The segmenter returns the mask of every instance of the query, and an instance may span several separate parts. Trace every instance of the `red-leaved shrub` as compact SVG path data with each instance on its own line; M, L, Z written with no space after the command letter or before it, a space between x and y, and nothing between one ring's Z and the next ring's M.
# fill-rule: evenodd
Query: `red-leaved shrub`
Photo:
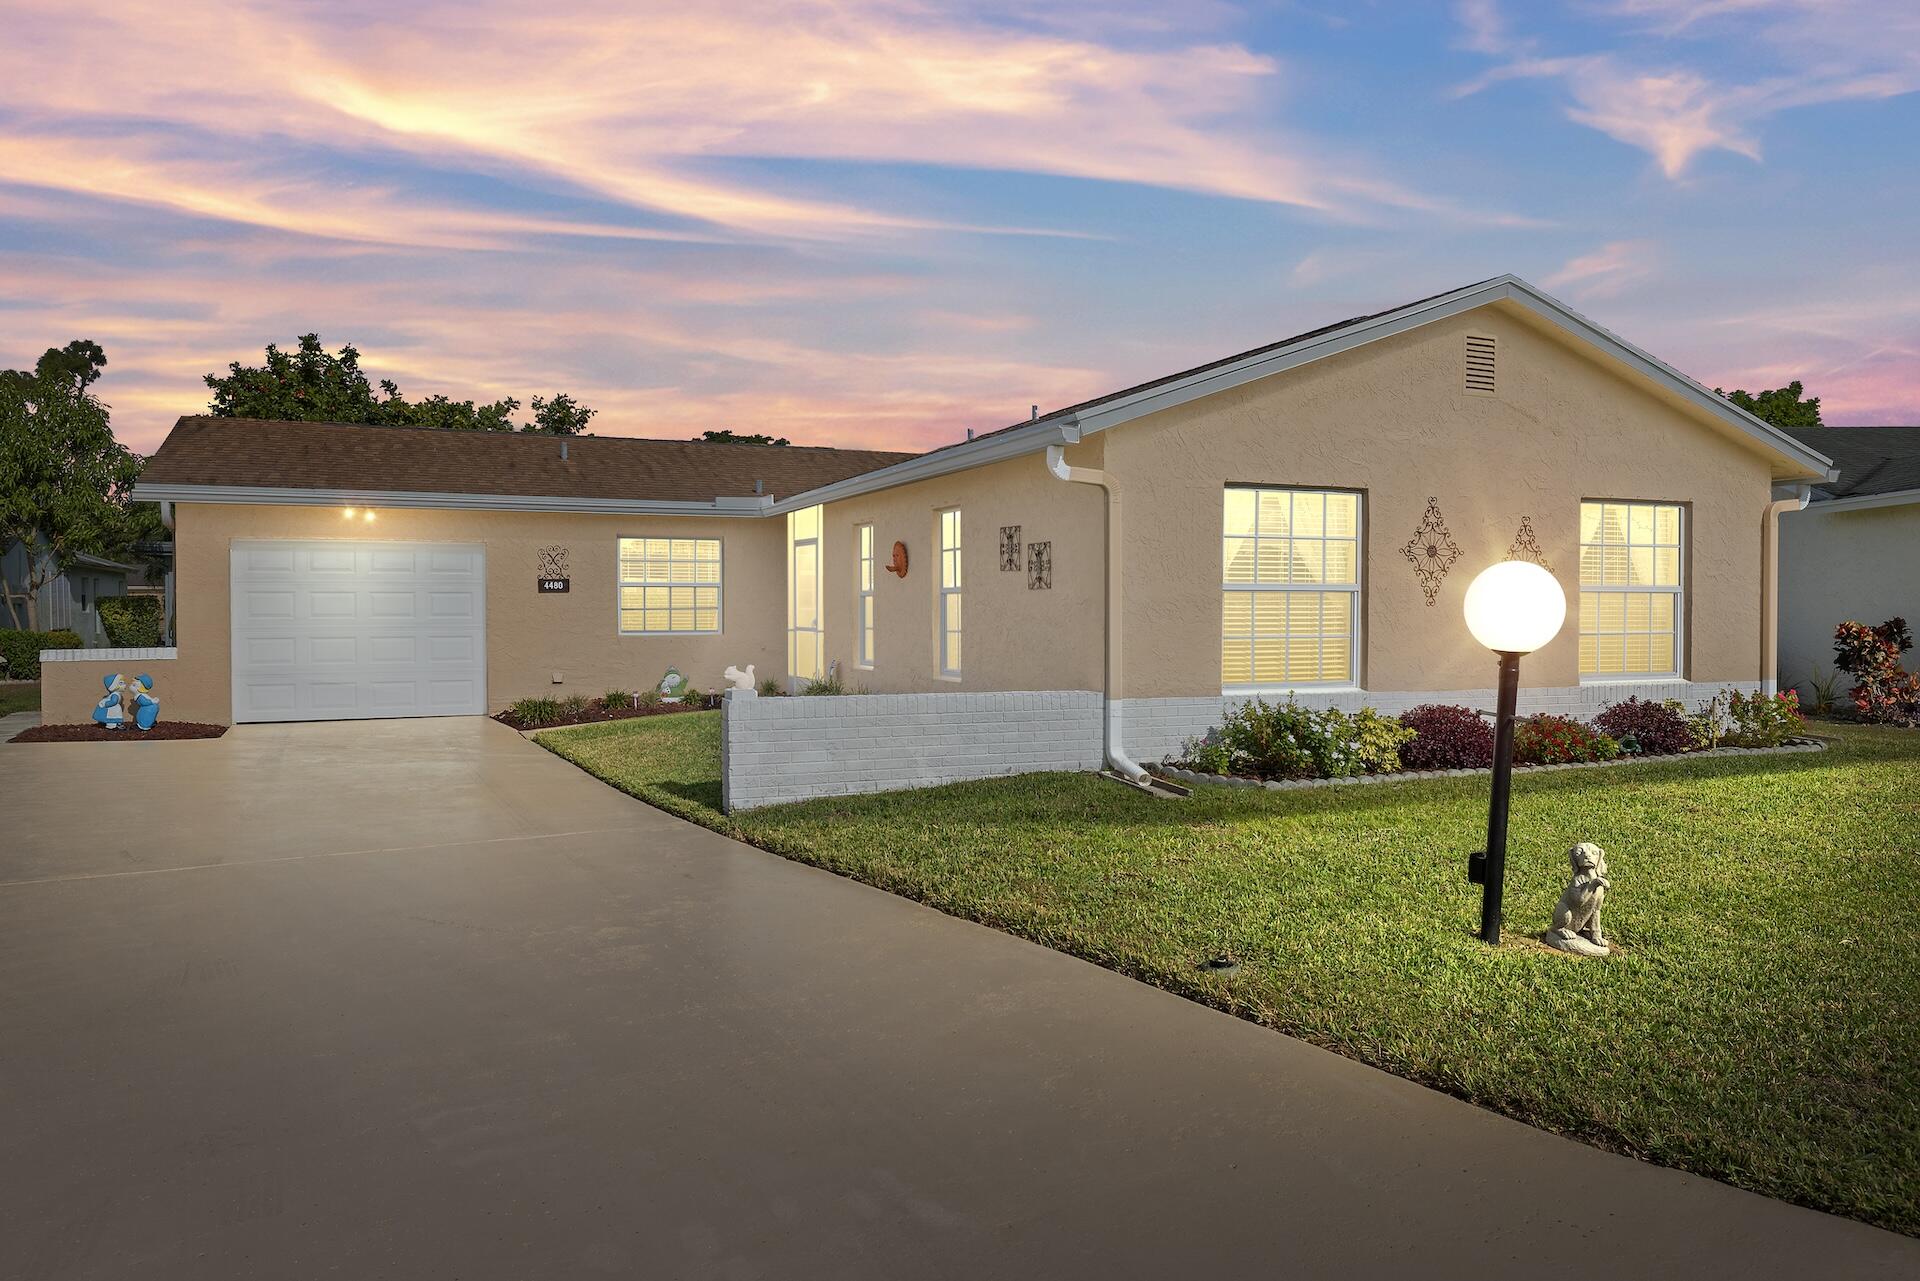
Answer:
M1607 708L1594 718L1594 726L1620 743L1622 750L1650 755L1670 754L1688 751L1694 747L1693 733L1683 712L1676 707L1632 696Z
M1473 709L1459 706L1426 704L1414 708L1398 717L1402 726L1415 732L1415 738L1400 748L1402 766L1409 770L1426 770L1487 767L1492 763L1494 739L1493 727Z
M1613 759L1620 754L1620 746L1614 738L1572 718L1541 712L1516 723L1513 750L1513 763L1525 765L1558 764Z

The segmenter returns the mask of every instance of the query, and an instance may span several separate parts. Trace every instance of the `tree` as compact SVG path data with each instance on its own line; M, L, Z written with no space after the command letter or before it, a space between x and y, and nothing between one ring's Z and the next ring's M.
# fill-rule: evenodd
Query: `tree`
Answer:
M522 404L510 396L485 405L438 395L408 402L392 379L373 384L359 366L359 351L350 343L342 345L337 354L328 352L315 332L300 336L297 350L290 353L268 343L262 366L247 366L231 361L226 375L206 374L204 381L213 394L209 410L214 416L426 427L461 430L579 433L596 412L564 394L533 400L534 422L523 426L513 421Z
M1737 388L1729 394L1716 387L1715 391L1737 406L1775 427L1796 429L1822 427L1819 397L1802 399L1803 384L1796 380L1782 388L1762 391L1756 395Z
M531 406L534 417L534 423L521 429L560 435L580 435L597 411L581 405L566 393L557 393L550 401L538 396L532 397Z
M766 434L742 434L724 430L705 430L697 440L707 443L731 443L782 446L790 446L790 441L786 438L776 438Z
M139 470L139 460L113 437L107 407L88 390L106 364L105 353L91 341L77 340L62 348L48 348L32 371L0 370L0 549L17 542L27 549L27 581L0 587L13 626L38 630L37 599L40 589L72 567L80 552L97 553L117 545L129 535L128 494ZM18 588L24 588L26 601L24 621L12 598Z

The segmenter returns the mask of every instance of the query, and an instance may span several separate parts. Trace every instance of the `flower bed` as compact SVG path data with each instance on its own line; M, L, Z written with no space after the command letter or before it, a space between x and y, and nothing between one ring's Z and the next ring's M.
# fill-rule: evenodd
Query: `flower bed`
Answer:
M668 701L655 694L633 695L625 691L611 691L598 699L583 697L524 699L495 715L493 719L516 730L525 731L712 709L718 705L718 696L689 691L678 701Z
M1229 711L1220 726L1201 739L1189 739L1181 756L1165 762L1167 776L1193 781L1241 780L1247 785L1318 785L1333 781L1367 781L1389 777L1446 777L1491 771L1494 730L1487 715L1467 707L1424 704L1395 719L1365 708L1355 713L1303 708L1292 699L1272 705L1257 697ZM1512 761L1516 768L1568 768L1663 756L1790 749L1818 750L1818 742L1800 736L1804 724L1792 691L1772 697L1728 689L1694 713L1676 701L1648 703L1633 697L1607 708L1591 723L1544 712L1519 719L1515 727Z
M228 725L162 720L148 730L140 730L130 726L113 731L92 723L46 724L26 729L8 741L15 743L154 741L208 739L218 738L228 731Z

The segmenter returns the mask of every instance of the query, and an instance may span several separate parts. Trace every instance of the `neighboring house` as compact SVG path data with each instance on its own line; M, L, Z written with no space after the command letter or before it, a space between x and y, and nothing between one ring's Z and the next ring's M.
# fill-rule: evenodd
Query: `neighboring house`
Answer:
M78 555L70 569L46 582L36 595L35 628L42 631L67 629L78 633L87 646L106 645L106 635L96 607L101 598L127 595L127 580L135 567L114 560L85 553ZM0 604L0 627L28 627L27 586L31 579L28 546L16 541L0 557L0 590L8 598Z
M1781 522L1780 668L1783 680L1810 693L1809 679L1833 672L1833 637L1837 624L1850 620L1875 625L1897 615L1920 625L1920 427L1824 427L1792 431L1802 443L1832 458L1840 471L1836 480L1816 486L1805 509L1789 513Z
M165 668L169 717L221 721L478 713L526 696L650 686L670 664L710 690L730 663L798 683L838 665L849 684L898 693L1069 692L1106 710L1110 750L1150 760L1217 722L1224 704L1254 694L1393 710L1433 698L1489 705L1496 662L1468 636L1460 601L1475 572L1510 555L1544 560L1570 600L1565 632L1523 665L1523 707L1589 711L1632 692L1700 699L1723 686L1771 687L1769 538L1775 488L1824 481L1829 460L1512 277L1502 277L1208 364L918 456L845 450L412 430L184 417L145 468L136 496L168 503L175 536L179 653ZM68 663L77 695L99 678L88 664Z

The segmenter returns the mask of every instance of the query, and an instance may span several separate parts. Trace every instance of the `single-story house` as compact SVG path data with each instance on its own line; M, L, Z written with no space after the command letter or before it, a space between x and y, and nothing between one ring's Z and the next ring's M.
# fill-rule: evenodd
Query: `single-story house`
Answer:
M1847 620L1876 625L1896 616L1920 623L1920 426L1798 428L1791 433L1803 444L1835 460L1838 477L1812 487L1808 504L1784 517L1781 528L1780 669L1783 679L1808 694L1811 679L1832 673L1835 626ZM1842 676L1839 693L1851 684Z
M41 586L34 599L35 631L71 630L88 646L106 645L107 637L96 606L101 598L127 595L129 575L136 573L136 567L102 556L81 552L67 571L54 576ZM16 540L0 554L0 627L28 628L28 585L32 579L28 545Z
M1496 661L1469 636L1460 609L1467 583L1485 565L1524 555L1556 573L1570 601L1563 634L1523 664L1522 707L1588 711L1631 693L1701 699L1724 686L1772 688L1774 516L1831 471L1827 458L1510 275L1238 354L921 454L183 418L145 468L136 496L165 502L175 535L178 653L164 660L168 716L219 722L480 713L525 696L648 686L670 665L712 690L729 664L799 683L837 666L847 683L922 700L932 695L1051 694L1094 707L1095 760L1156 759L1252 693L1392 711L1433 699L1490 705ZM101 664L50 664L49 707L89 705Z

